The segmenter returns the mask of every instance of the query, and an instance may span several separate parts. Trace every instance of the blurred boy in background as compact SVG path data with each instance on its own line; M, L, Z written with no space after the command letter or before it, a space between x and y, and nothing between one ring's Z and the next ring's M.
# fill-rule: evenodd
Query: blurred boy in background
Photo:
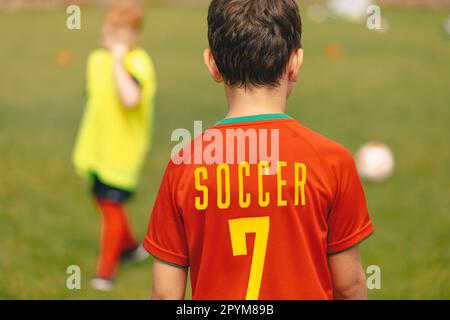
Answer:
M110 290L120 261L124 258L142 259L146 256L138 245L129 223L124 203L128 200L137 187L139 174L149 147L153 115L153 104L156 87L155 76L152 61L145 51L137 46L140 39L144 15L143 9L134 1L121 1L112 6L105 15L102 27L102 49L95 50L88 59L87 72L87 103L76 144L73 159L78 172L93 179L92 191L101 215L102 222L99 254L96 277L91 281L91 285L97 290Z

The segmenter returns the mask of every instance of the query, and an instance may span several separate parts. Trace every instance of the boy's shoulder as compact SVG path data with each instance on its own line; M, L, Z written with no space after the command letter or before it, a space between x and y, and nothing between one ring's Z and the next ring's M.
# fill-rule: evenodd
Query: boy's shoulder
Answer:
M91 52L88 57L87 62L87 69L89 74L93 75L103 69L108 65L111 60L112 55L111 54L108 50L99 48Z
M136 61L140 61L147 62L151 61L151 59L148 53L143 49L139 47L129 51L126 57L127 60ZM107 50L102 48L99 48L94 50L89 54L88 61L95 61L103 59L110 59L112 56L111 52Z
M342 169L354 166L354 161L352 153L345 147L339 143L305 126L295 121L294 129L298 134L298 138L309 146L316 154L323 164L334 171L333 169Z
M129 51L125 57L125 64L132 66L136 66L142 68L147 68L145 69L151 68L152 64L153 64L150 55L143 49L139 47L137 47Z
M351 153L347 149L346 147L335 141L309 128L297 122L296 121L296 126L298 131L304 140L308 142L311 146L311 147L315 148L318 152L326 154L330 156L339 156L347 158L348 157L352 157Z
M107 57L111 56L111 54L108 50L99 48L94 50L89 54L88 61L94 61L99 59L103 59Z
M129 51L128 55L135 58L144 59L150 59L150 57L148 53L144 49L140 47L137 47Z

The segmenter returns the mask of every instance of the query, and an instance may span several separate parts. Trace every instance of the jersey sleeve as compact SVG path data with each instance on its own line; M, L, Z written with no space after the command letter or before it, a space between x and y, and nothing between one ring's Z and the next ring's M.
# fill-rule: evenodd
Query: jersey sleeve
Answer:
M146 88L151 93L149 94L153 96L156 90L157 85L154 67L152 61L150 57L142 53L134 55L125 60L125 66L132 79L142 88L146 87Z
M144 247L154 258L171 265L184 268L189 266L188 248L183 220L175 202L174 191L170 183L170 164L165 173L153 208L147 233L144 242Z
M363 187L357 171L356 166L350 153L346 151L346 155L344 158L337 174L338 180L338 185L334 203L328 215L328 254L335 254L354 247L367 238L374 232L374 229L368 211Z

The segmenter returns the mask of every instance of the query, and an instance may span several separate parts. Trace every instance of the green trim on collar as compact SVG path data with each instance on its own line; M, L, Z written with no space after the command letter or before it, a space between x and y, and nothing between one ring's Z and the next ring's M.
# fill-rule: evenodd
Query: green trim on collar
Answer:
M293 118L288 115L283 113L278 113L280 114L264 114L247 116L232 118L224 119L217 122L216 125L232 124L246 122L250 122L268 120L290 119L292 119Z

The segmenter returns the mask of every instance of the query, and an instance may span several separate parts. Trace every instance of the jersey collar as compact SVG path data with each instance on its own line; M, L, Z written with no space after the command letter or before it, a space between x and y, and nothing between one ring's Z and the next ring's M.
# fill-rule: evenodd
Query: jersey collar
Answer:
M294 119L293 118L286 114L282 113L277 113L279 114L264 114L247 116L231 118L224 119L217 122L216 125L221 125L248 122L260 121L269 120L292 119Z

